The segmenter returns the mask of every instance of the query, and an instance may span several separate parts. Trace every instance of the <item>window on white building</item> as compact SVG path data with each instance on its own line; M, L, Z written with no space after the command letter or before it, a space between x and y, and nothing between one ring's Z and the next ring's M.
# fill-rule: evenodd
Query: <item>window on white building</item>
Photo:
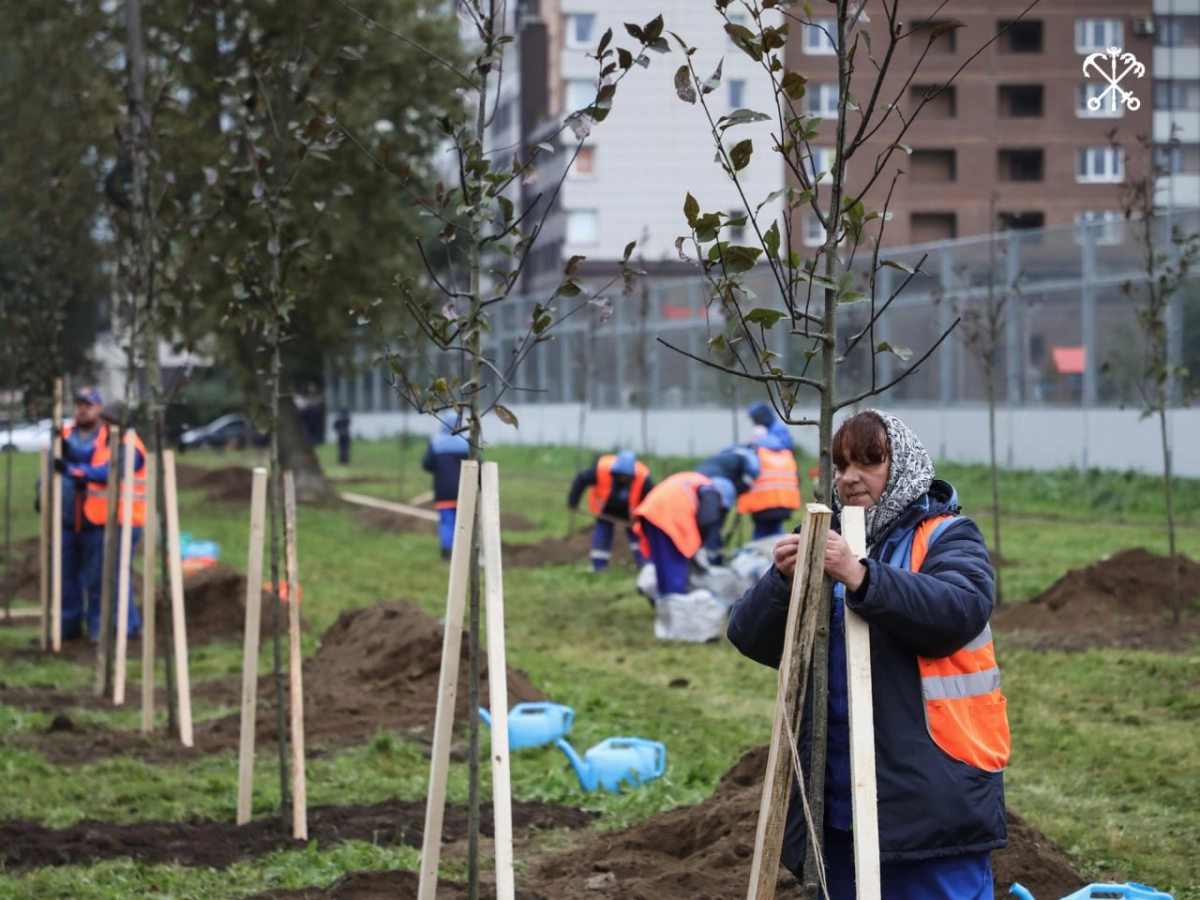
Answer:
M1076 116L1082 118L1116 118L1123 117L1125 108L1119 94L1115 91L1110 90L1109 95L1101 97L1108 85L1104 83L1089 83L1080 85L1077 89L1077 95ZM1089 101L1095 101L1092 105L1098 105L1099 109L1092 109L1089 105Z
M804 220L804 227L803 240L805 245L811 247L818 247L824 245L826 240L826 231L820 220L815 214L810 212L805 215Z
M566 212L566 243L572 245L588 245L595 244L598 239L598 215L596 210L592 209L579 209Z
M825 148L815 147L811 149L811 154L807 164L810 176L815 180L821 173L825 173L827 178L832 174L836 156L835 148Z
M590 178L594 175L595 169L595 146L583 146L579 148L570 171L572 176L576 178Z
M574 112L589 107L595 102L597 90L594 83L586 79L568 79L565 83L565 106L567 112Z
M1090 234L1094 242L1099 245L1113 245L1121 243L1124 232L1124 214L1119 211L1108 210L1106 211L1089 211L1078 213L1076 217L1076 223L1080 230L1077 234L1077 242L1082 242L1084 238L1084 230Z
M730 109L737 109L742 108L745 104L745 81L738 79L728 81L729 101Z
M1192 81L1181 81L1155 80L1153 90L1153 103L1155 111L1183 111L1196 112L1200 111L1200 83Z
M1111 47L1123 47L1123 22L1119 19L1082 19L1075 22L1075 33L1076 53L1087 54L1104 51Z
M747 15L743 13L736 13L728 15L728 20L729 24L749 28L750 26L750 21ZM732 36L727 33L727 41L730 46L735 46Z
M813 115L825 117L836 117L838 113L838 85L834 83L809 83L806 95L808 113Z
M831 18L820 18L804 24L804 32L803 49L806 54L817 56L828 56L836 54L837 27L836 19Z
M1122 150L1116 147L1105 147L1101 148L1087 148L1078 151L1076 180L1080 183L1120 183L1124 177L1124 162Z
M565 16L566 47L576 49L593 49L596 16L592 14L571 13Z
M1178 143L1170 145L1164 145L1156 148L1156 160L1159 167L1167 174L1173 175L1180 174L1187 174L1192 175L1200 173L1200 143Z
M1195 47L1200 46L1200 15L1161 15L1154 18L1154 42L1157 46L1170 47Z
M746 237L747 224L729 224L727 234L727 240L740 244ZM732 223L738 220L745 219L747 215L746 210L740 209L734 209L729 212L729 221Z

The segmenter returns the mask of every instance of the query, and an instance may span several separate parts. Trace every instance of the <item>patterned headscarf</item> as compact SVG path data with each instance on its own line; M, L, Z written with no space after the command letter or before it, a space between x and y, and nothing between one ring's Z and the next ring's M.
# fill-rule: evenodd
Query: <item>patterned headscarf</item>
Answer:
M881 420L887 433L890 468L887 484L878 501L865 515L867 542L871 544L915 501L928 492L934 479L934 467L931 459L916 434L897 418L878 410L866 410ZM835 507L840 511L842 505L834 486Z

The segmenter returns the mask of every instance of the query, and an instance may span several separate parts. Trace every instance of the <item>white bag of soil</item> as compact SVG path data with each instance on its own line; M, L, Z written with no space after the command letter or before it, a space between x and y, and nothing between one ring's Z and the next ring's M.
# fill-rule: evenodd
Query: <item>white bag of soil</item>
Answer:
M729 605L708 590L695 590L687 594L668 594L659 599L655 607L655 635L658 640L705 643L718 640L723 636Z

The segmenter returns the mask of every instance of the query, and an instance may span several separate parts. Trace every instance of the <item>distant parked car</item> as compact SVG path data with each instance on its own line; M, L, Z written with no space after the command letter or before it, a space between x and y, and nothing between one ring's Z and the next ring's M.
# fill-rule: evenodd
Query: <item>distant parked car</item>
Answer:
M36 422L24 422L16 425L12 428L11 435L7 424L0 425L0 450L6 450L11 448L18 452L38 452L47 450L51 447L52 439L52 420L47 418ZM64 425L70 424L72 420L66 419Z
M184 431L179 440L179 450L183 451L204 448L224 449L228 448L241 449L248 446L265 447L269 442L269 438L241 413L233 413L222 416L206 425L201 427Z

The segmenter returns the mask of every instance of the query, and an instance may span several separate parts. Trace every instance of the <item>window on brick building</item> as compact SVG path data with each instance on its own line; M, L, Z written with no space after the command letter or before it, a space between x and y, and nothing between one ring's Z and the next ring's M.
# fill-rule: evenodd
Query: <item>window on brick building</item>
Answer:
M1075 22L1075 36L1076 52L1080 54L1088 54L1096 52L1103 52L1110 47L1123 47L1123 22L1119 19L1082 19Z
M1044 114L1044 89L1042 85L1004 85L999 88L999 109L1001 117L1016 118L1041 118Z
M1080 183L1120 183L1124 178L1124 158L1120 147L1093 147L1079 150L1077 154L1077 169L1076 180Z
M998 156L999 180L1005 182L1039 182L1044 180L1044 152L1041 148L1023 149L1000 150Z
M956 181L956 151L952 149L914 149L909 159L908 170L913 181L919 183L947 183Z
M1000 53L1019 54L1039 54L1043 52L1043 23L1039 20L1022 20L1015 21L1000 21L998 25L999 41L998 41Z
M950 23L945 20L931 20L917 24L912 33L912 52L918 56L923 54L928 56L953 55L957 49L956 43L957 29L953 28L940 31L935 38L934 33Z
M921 108L920 116L922 120L929 119L953 119L957 116L956 91L954 85L913 85L909 91L909 99L912 113ZM906 115L911 113L907 110Z
M915 244L949 240L957 238L957 217L955 212L915 212L910 214L910 229L909 242Z

